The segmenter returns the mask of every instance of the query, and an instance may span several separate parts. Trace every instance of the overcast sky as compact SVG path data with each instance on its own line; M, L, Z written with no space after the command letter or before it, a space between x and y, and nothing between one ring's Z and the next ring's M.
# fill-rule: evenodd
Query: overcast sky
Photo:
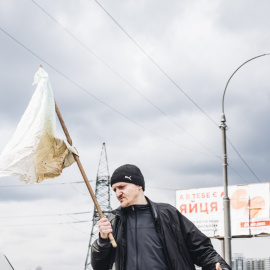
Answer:
M269 22L270 1L265 0L257 1L253 0L223 1L219 0L169 1L154 0L120 1L69 0L46 1L42 0L0 0L0 152L12 135L35 90L31 83L40 63L48 73L55 97L89 179L95 180L97 172L102 143L106 143L110 173L119 166L126 163L135 164L141 168L146 180L146 193L152 200L175 204L175 189L199 188L223 185L222 166L222 150L220 124L222 95L227 81L236 68L249 59L270 51ZM93 206L85 184L73 183L83 180L75 163L59 177L36 185L26 185L13 177L0 178L0 251L6 254L17 270L33 270L39 265L45 270L53 269L64 270L84 269L91 227L92 212L74 215L74 213L93 211ZM228 129L228 137L233 146L228 145L229 170L228 168L229 185L268 182L270 170L269 85L270 55L253 60L238 71L229 84L225 99L225 107ZM247 256L265 257L269 255L269 239L264 239L233 240L233 252L243 253ZM60 137L65 136L59 127L58 132ZM112 199L112 206L117 207L117 202ZM219 251L219 242L213 242ZM89 221L80 223L70 222Z

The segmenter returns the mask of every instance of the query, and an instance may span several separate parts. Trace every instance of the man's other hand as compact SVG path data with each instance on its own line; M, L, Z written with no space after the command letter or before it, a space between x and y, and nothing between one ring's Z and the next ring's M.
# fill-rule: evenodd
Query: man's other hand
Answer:
M107 218L103 217L105 218L103 218L98 221L98 225L100 233L100 237L104 239L107 239L108 238L108 234L112 232L112 228L110 223Z
M216 270L230 270L227 268L221 268L220 263L216 263Z

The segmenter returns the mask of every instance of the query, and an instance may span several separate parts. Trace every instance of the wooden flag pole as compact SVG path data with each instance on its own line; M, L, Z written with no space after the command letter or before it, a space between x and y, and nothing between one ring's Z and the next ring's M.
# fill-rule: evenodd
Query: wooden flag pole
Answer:
M91 196L95 206L98 212L100 218L103 218L104 216L97 200L89 182L85 172L79 158L79 156L73 153L74 158L77 164L82 175L89 192ZM63 119L55 99L55 110L66 137L69 144L72 146L72 141L70 136ZM109 238L113 247L117 247L117 245L113 236L111 232L109 235Z

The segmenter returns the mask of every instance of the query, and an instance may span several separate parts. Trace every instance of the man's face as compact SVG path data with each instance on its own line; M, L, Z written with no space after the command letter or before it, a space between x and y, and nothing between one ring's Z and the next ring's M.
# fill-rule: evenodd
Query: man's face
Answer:
M142 187L134 184L123 182L119 182L112 185L113 190L116 194L116 196L119 201L121 205L121 207L127 207L131 205L137 204L139 203L140 193L141 189L142 191Z

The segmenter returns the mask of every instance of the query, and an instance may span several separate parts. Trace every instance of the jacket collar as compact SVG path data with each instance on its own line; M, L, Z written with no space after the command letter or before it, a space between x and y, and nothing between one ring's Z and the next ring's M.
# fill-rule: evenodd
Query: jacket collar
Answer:
M153 202L147 197L146 198L147 200L151 210L152 214L154 218L154 220L157 220L158 218L158 210L156 204Z

